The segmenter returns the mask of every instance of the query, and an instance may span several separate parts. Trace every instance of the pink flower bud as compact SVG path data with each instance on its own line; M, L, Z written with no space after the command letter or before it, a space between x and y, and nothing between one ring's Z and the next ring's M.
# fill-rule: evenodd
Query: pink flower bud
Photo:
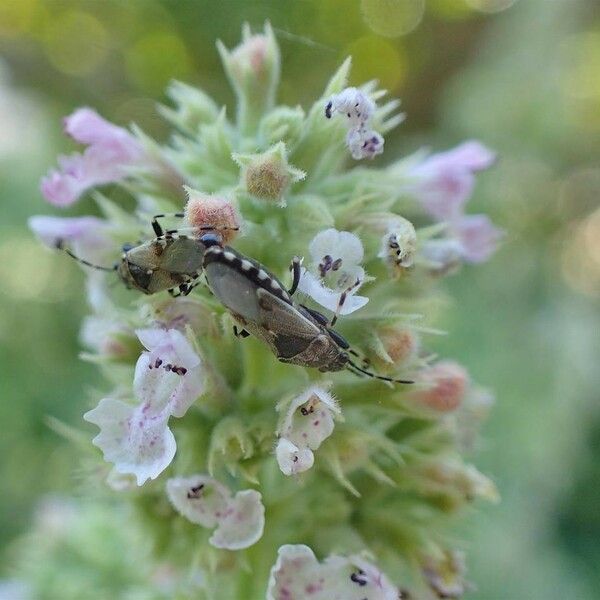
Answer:
M189 198L185 210L186 220L193 227L199 229L198 234L213 230L221 236L224 244L229 244L235 238L239 231L241 219L236 208L230 200L220 196L205 194L186 187Z
M419 348L419 340L416 334L412 330L401 328L390 328L382 329L378 334L383 346L384 350L395 365L402 364L417 353Z
M462 366L452 361L441 361L425 369L419 374L418 382L429 386L425 389L419 390L410 393L410 398L419 404L439 412L449 412L455 410L461 403L465 395L469 382L468 374Z

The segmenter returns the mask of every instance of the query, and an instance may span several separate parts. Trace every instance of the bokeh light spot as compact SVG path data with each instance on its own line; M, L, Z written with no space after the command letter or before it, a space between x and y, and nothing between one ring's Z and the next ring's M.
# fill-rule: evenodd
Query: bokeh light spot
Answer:
M568 95L578 99L600 98L600 31L590 31L569 37L563 44L563 51L567 64L565 71L564 92Z
M183 41L174 33L167 31L157 31L140 38L126 53L126 66L129 74L136 85L147 93L160 94L168 82L172 79L186 80L192 76L192 66L189 54Z
M453 0L428 0L427 4L427 8L430 13L446 20L461 20L473 16L474 12L473 7L468 5L465 1Z
M89 74L97 68L107 57L110 45L108 32L102 23L93 15L80 11L73 10L54 17L47 22L43 41L49 61L56 68L67 75L81 76Z
M407 60L402 50L387 41L375 36L363 36L346 48L345 53L352 56L353 64L351 73L353 82L358 85L372 79L377 79L384 88L392 91L400 85L406 76L407 68Z
M6 0L0 3L0 36L7 37L15 37L29 30L33 21L37 6L37 0Z
M364 20L371 30L379 35L387 37L396 37L404 35L414 30L419 24L423 18L425 7L425 0L361 0L361 9Z
M511 7L517 0L466 0L467 3L476 10L487 13L497 13L507 9Z

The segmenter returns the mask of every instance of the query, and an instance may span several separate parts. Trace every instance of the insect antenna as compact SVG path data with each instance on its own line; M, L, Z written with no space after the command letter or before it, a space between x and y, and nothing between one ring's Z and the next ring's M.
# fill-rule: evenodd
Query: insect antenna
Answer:
M357 371L362 374L366 375L372 378L395 383L409 384L413 384L415 382L412 380L407 380L397 379L385 376L379 375L370 371L364 369L359 366L350 359L348 357L348 363L351 368L347 369L352 372Z
M87 266L95 269L104 271L111 272L115 271L119 266L115 264L111 268L94 264L84 259L79 257L73 253L70 249L63 246L62 240L59 240L56 245L57 248L63 250L71 257L78 262Z

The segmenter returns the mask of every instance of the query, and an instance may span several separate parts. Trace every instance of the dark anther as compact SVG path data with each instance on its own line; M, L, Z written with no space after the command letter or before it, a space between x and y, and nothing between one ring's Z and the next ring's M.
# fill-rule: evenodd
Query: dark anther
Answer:
M325 111L325 115L327 118L331 118L332 101L330 101L326 106Z
M157 358L154 364L155 369L156 368L159 368L162 364L163 361L159 358Z
M339 258L332 262L331 269L334 271L336 271L341 267L342 263L342 259L340 258Z
M331 256L329 255L325 255L319 265L319 270L321 277L325 277L328 271L332 268L333 260Z
M294 456L293 461L295 463L299 460L298 457L299 456Z
M187 498L190 499L195 499L199 498L201 494L200 493L204 487L204 483L199 485L191 488L187 493Z
M364 577L364 571L363 571L359 569L358 572L350 574L350 579L355 583L359 584L357 585L363 586L367 585L368 581L366 577Z
M187 369L183 367L173 366L172 368L172 372L178 375L182 376L186 374L187 373Z
M351 118L351 113L347 113L348 118Z
M389 247L395 249L395 248L399 248L399 244L395 241L390 241L389 243Z
M168 364L165 365L164 368L166 371L170 371L172 369L172 365L168 363Z
M303 416L306 416L310 414L314 413L314 406L311 405L309 408L304 407L301 407L300 411Z

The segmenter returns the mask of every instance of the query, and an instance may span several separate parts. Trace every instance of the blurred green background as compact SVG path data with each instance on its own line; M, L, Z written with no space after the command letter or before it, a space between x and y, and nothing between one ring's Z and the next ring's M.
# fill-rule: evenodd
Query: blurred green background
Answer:
M147 0L0 0L0 405L0 482L0 576L10 576L10 542L27 528L39 497L48 493L79 493L81 482L76 449L48 427L49 415L79 428L91 389L102 385L94 366L78 361L78 327L85 310L82 273L70 262L43 250L25 229L30 214L60 212L43 203L37 183L60 152L72 152L73 145L61 135L60 118L80 105L90 105L121 125L134 121L161 140L168 131L154 109L171 77L198 84L230 106L233 99L221 71L213 40L219 36L229 47L236 44L244 20L256 28L269 18L278 34L283 56L282 102L308 105L345 54L354 55L353 84L375 77L402 101L409 118L386 142L386 161L425 145L444 150L466 138L478 138L499 152L498 166L480 177L470 211L487 211L507 232L505 244L489 264L465 270L448 280L448 308L441 326L451 332L432 348L466 363L475 380L494 389L498 398L475 462L498 482L504 501L496 507L475 508L460 532L469 549L470 577L479 589L470 596L487 599L594 599L600 588L600 314L600 15L597 0L314 0L229 1ZM67 212L72 216L94 210L86 199Z

